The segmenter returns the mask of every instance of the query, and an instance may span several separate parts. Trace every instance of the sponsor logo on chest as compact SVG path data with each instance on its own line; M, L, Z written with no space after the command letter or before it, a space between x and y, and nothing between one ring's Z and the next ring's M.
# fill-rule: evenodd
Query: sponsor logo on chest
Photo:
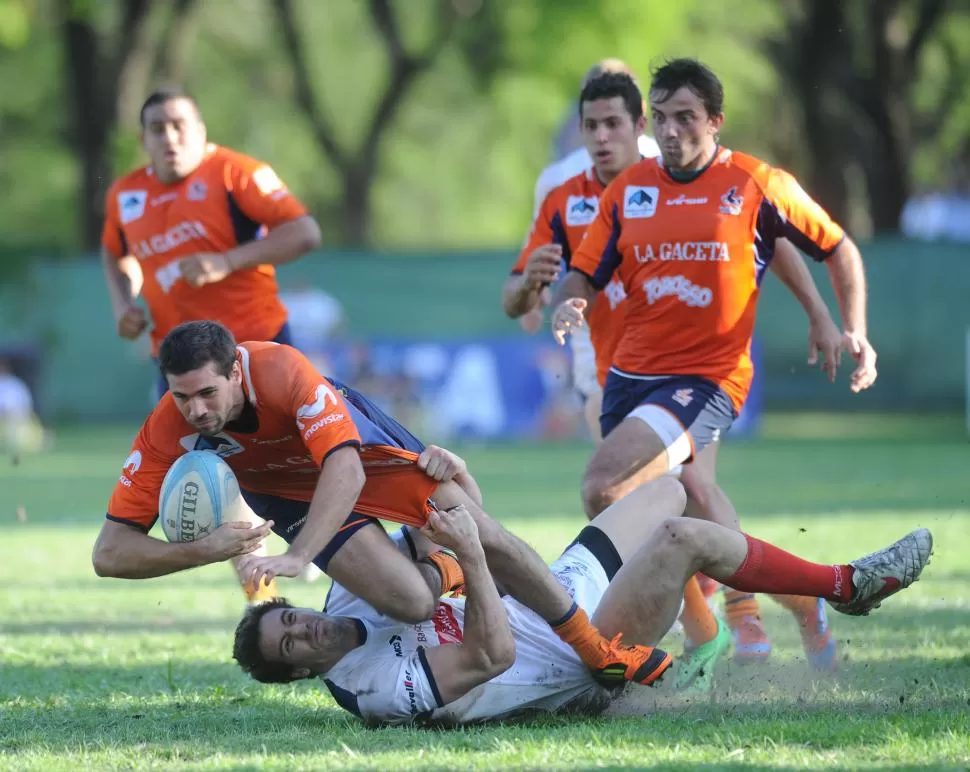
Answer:
M633 244L634 258L641 263L663 261L730 262L729 248L727 242L713 241L701 242L663 242L659 244Z
M566 211L566 225L570 227L581 226L587 226L592 223L598 213L598 198L592 197L570 195L567 200Z
M134 254L138 259L143 260L158 255L163 255L193 240L204 240L208 238L208 234L202 223L198 221L183 221L161 233L154 234L141 240L132 242L131 246Z

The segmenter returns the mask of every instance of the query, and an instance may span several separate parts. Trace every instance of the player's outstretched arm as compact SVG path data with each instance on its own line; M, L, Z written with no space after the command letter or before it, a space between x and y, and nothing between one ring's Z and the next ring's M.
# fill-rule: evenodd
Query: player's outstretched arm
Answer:
M474 519L464 507L459 506L447 511L437 511L431 514L423 532L435 542L454 551L464 572L466 595L463 640L462 644L450 644L426 650L427 663L432 673L443 703L447 704L458 699L474 688L501 674L513 665L516 656L515 643L501 598L489 571Z
M192 542L171 543L154 538L134 526L106 519L95 545L92 560L97 576L130 579L144 579L162 576L247 554L258 548L269 533L272 523L268 522L254 528L249 523L239 522L225 523L205 538Z

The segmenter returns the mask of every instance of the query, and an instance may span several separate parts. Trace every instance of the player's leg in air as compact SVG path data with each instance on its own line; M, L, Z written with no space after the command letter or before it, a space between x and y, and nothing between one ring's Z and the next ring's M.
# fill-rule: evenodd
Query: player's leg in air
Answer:
M652 646L629 646L614 635L606 639L591 622L585 611L574 601L539 555L526 543L506 530L494 520L453 480L440 485L432 496L439 509L447 509L463 504L475 519L490 571L505 591L544 619L562 640L572 647L598 680L605 685L616 685L626 680L651 685L673 664L670 655ZM674 480L681 494L651 500L651 510L673 516L683 511L682 487Z
M733 530L740 530L739 518L733 504L716 482L716 461L719 441L707 446L692 463L683 467L682 480L688 492L687 515L717 523ZM804 651L811 667L818 671L831 671L837 666L837 646L828 624L826 605L822 599L792 595L772 595L774 599L790 611L798 623ZM771 652L771 644L762 624L757 600L752 593L743 592L724 586L724 595L727 619L733 635L735 646L734 661L745 663L767 659Z
M848 563L826 565L806 561L775 546L735 530L692 518L667 519L639 544L630 537L630 528L643 521L636 510L645 510L643 492L638 491L611 508L592 523L612 540L624 562L597 608L592 621L606 634L623 633L626 640L648 645L660 640L677 618L684 583L698 571L742 592L786 594L819 598L829 603L837 611L851 615L866 615L888 597L917 581L932 552L932 536L927 529L917 529L888 547Z

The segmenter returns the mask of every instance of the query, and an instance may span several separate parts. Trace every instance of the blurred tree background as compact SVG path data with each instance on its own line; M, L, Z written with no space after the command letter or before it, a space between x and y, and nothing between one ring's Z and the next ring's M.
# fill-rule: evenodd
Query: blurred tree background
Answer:
M0 0L0 188L5 192L0 221L4 252L93 250L98 244L104 191L113 177L144 162L138 140L138 107L153 85L181 82L198 97L212 139L270 162L319 218L328 244L396 249L512 248L527 230L535 175L550 159L551 142L574 104L580 78L591 63L608 55L626 59L646 84L651 66L672 55L698 56L720 73L727 91L725 142L787 168L860 237L897 228L901 206L914 190L948 188L970 159L970 4L957 0L680 0L272 0Z

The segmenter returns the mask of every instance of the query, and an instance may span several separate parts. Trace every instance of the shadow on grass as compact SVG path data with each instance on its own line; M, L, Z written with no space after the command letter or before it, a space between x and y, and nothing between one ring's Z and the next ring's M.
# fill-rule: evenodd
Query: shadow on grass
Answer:
M315 682L268 687L251 683L234 666L192 661L157 664L45 667L5 664L0 674L0 752L42 748L47 752L75 752L81 748L169 748L176 744L187 753L261 753L264 746L291 753L322 752L347 748L358 754L414 752L432 745L448 749L494 752L496 742L589 743L591 737L615 747L646 741L663 746L764 746L768 737L786 745L810 744L817 749L838 749L866 743L882 743L889 731L932 744L938 738L970 733L970 657L949 659L909 656L895 660L850 664L833 680L819 681L800 663L768 664L755 669L728 666L713 695L692 698L658 689L630 687L605 717L580 719L552 716L500 727L475 727L456 730L373 729L335 707Z
M231 632L239 622L241 614L236 616L214 617L196 617L192 618L167 616L137 619L98 620L89 618L75 619L39 620L24 622L5 622L0 625L0 634L15 636L22 635L63 635L67 636L79 634L155 634L159 635L221 633Z

